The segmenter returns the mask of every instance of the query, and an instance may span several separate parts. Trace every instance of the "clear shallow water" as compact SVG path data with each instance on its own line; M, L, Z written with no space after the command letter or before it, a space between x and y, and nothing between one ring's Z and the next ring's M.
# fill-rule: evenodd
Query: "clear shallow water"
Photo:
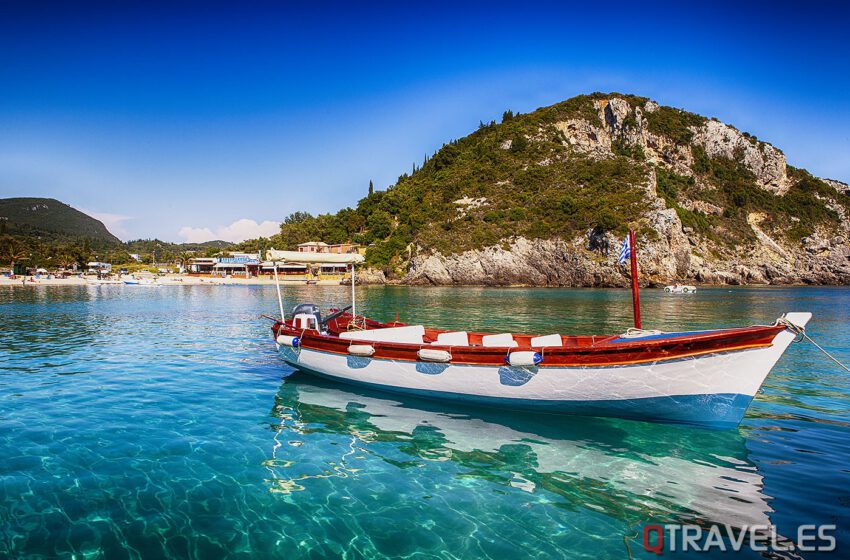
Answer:
M616 420L519 415L491 410L452 407L321 382L290 370L277 359L262 312L273 313L277 305L271 288L102 286L0 290L0 558L304 558L349 557L463 558L656 557L642 549L639 531L647 523L682 522L776 525L780 534L793 536L803 523L837 523L839 556L850 548L850 378L808 345L794 344L774 370L738 430L717 431ZM358 295L371 316L463 328L573 333L614 333L628 328L631 318L630 293L620 290L434 289L365 286ZM705 290L693 297L643 291L644 326L671 330L770 322L786 310L810 310L816 314L808 332L843 360L850 363L850 290L835 288L755 289ZM314 287L287 290L287 308L298 299L327 305L346 302L346 288Z

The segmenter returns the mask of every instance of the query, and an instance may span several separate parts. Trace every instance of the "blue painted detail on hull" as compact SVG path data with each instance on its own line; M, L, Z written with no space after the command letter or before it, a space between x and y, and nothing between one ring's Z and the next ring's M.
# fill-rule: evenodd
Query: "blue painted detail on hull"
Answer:
M705 331L690 331L682 332L664 333L644 336L624 337L620 337L608 341L609 344L613 343L642 341L662 340L686 337L715 332L720 332L722 331L709 330Z
M297 369L306 373L339 382L387 392L407 394L429 399L451 401L457 403L517 410L532 410L537 412L587 416L615 417L646 421L696 425L720 429L736 427L742 419L753 397L748 395L727 393L717 394L682 395L618 400L614 399L589 401L541 400L493 397L414 389L341 378L330 375L299 365L290 364Z

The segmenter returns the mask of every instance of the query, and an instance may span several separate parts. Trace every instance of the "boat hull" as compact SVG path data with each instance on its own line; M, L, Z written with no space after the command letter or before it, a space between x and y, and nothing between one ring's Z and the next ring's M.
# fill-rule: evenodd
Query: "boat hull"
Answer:
M352 356L303 347L279 346L283 359L295 368L314 375L381 390L464 403L565 414L619 417L664 422L694 424L721 428L737 426L769 372L796 336L791 331L778 332L769 346L704 354L690 357L614 366L550 367L523 367L459 364L444 364Z
M509 410L526 410L538 412L571 415L614 417L646 421L700 425L719 429L735 427L739 424L753 397L740 394L715 394L679 395L625 399L571 400L496 397L408 387L369 382L330 374L299 365L299 370L312 375L381 391L411 395L423 398L455 402L460 404L493 407Z

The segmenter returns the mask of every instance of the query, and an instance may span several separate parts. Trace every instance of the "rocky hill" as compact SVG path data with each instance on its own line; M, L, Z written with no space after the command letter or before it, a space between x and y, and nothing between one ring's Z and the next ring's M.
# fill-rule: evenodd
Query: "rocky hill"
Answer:
M30 237L88 239L93 242L104 244L121 244L120 240L108 231L102 222L57 200L49 198L0 198L0 226L9 234Z
M352 238L370 245L367 257L373 281L400 281L404 283L573 286L614 286L627 284L624 267L616 265L617 250L628 227L637 229L642 280L647 283L664 283L676 280L727 284L850 283L850 188L846 183L818 178L788 165L781 150L729 125L635 96L614 94L580 96L521 116L506 112L501 123L481 124L477 131L447 145L385 191L371 193L354 208L323 216L294 215L285 221L278 244L291 245L318 236L329 242Z

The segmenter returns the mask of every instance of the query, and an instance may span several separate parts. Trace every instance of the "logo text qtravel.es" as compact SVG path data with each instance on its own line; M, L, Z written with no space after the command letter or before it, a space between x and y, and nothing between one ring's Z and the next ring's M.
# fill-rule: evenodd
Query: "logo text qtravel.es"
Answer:
M707 526L680 524L649 524L643 527L643 546L645 550L660 555L667 551L671 552L728 551L739 551L747 547L756 552L786 552L790 551L807 552L819 551L826 552L835 551L836 541L833 535L836 529L836 525L800 525L794 537L779 535L774 525L754 525L735 527L724 525L715 525Z

